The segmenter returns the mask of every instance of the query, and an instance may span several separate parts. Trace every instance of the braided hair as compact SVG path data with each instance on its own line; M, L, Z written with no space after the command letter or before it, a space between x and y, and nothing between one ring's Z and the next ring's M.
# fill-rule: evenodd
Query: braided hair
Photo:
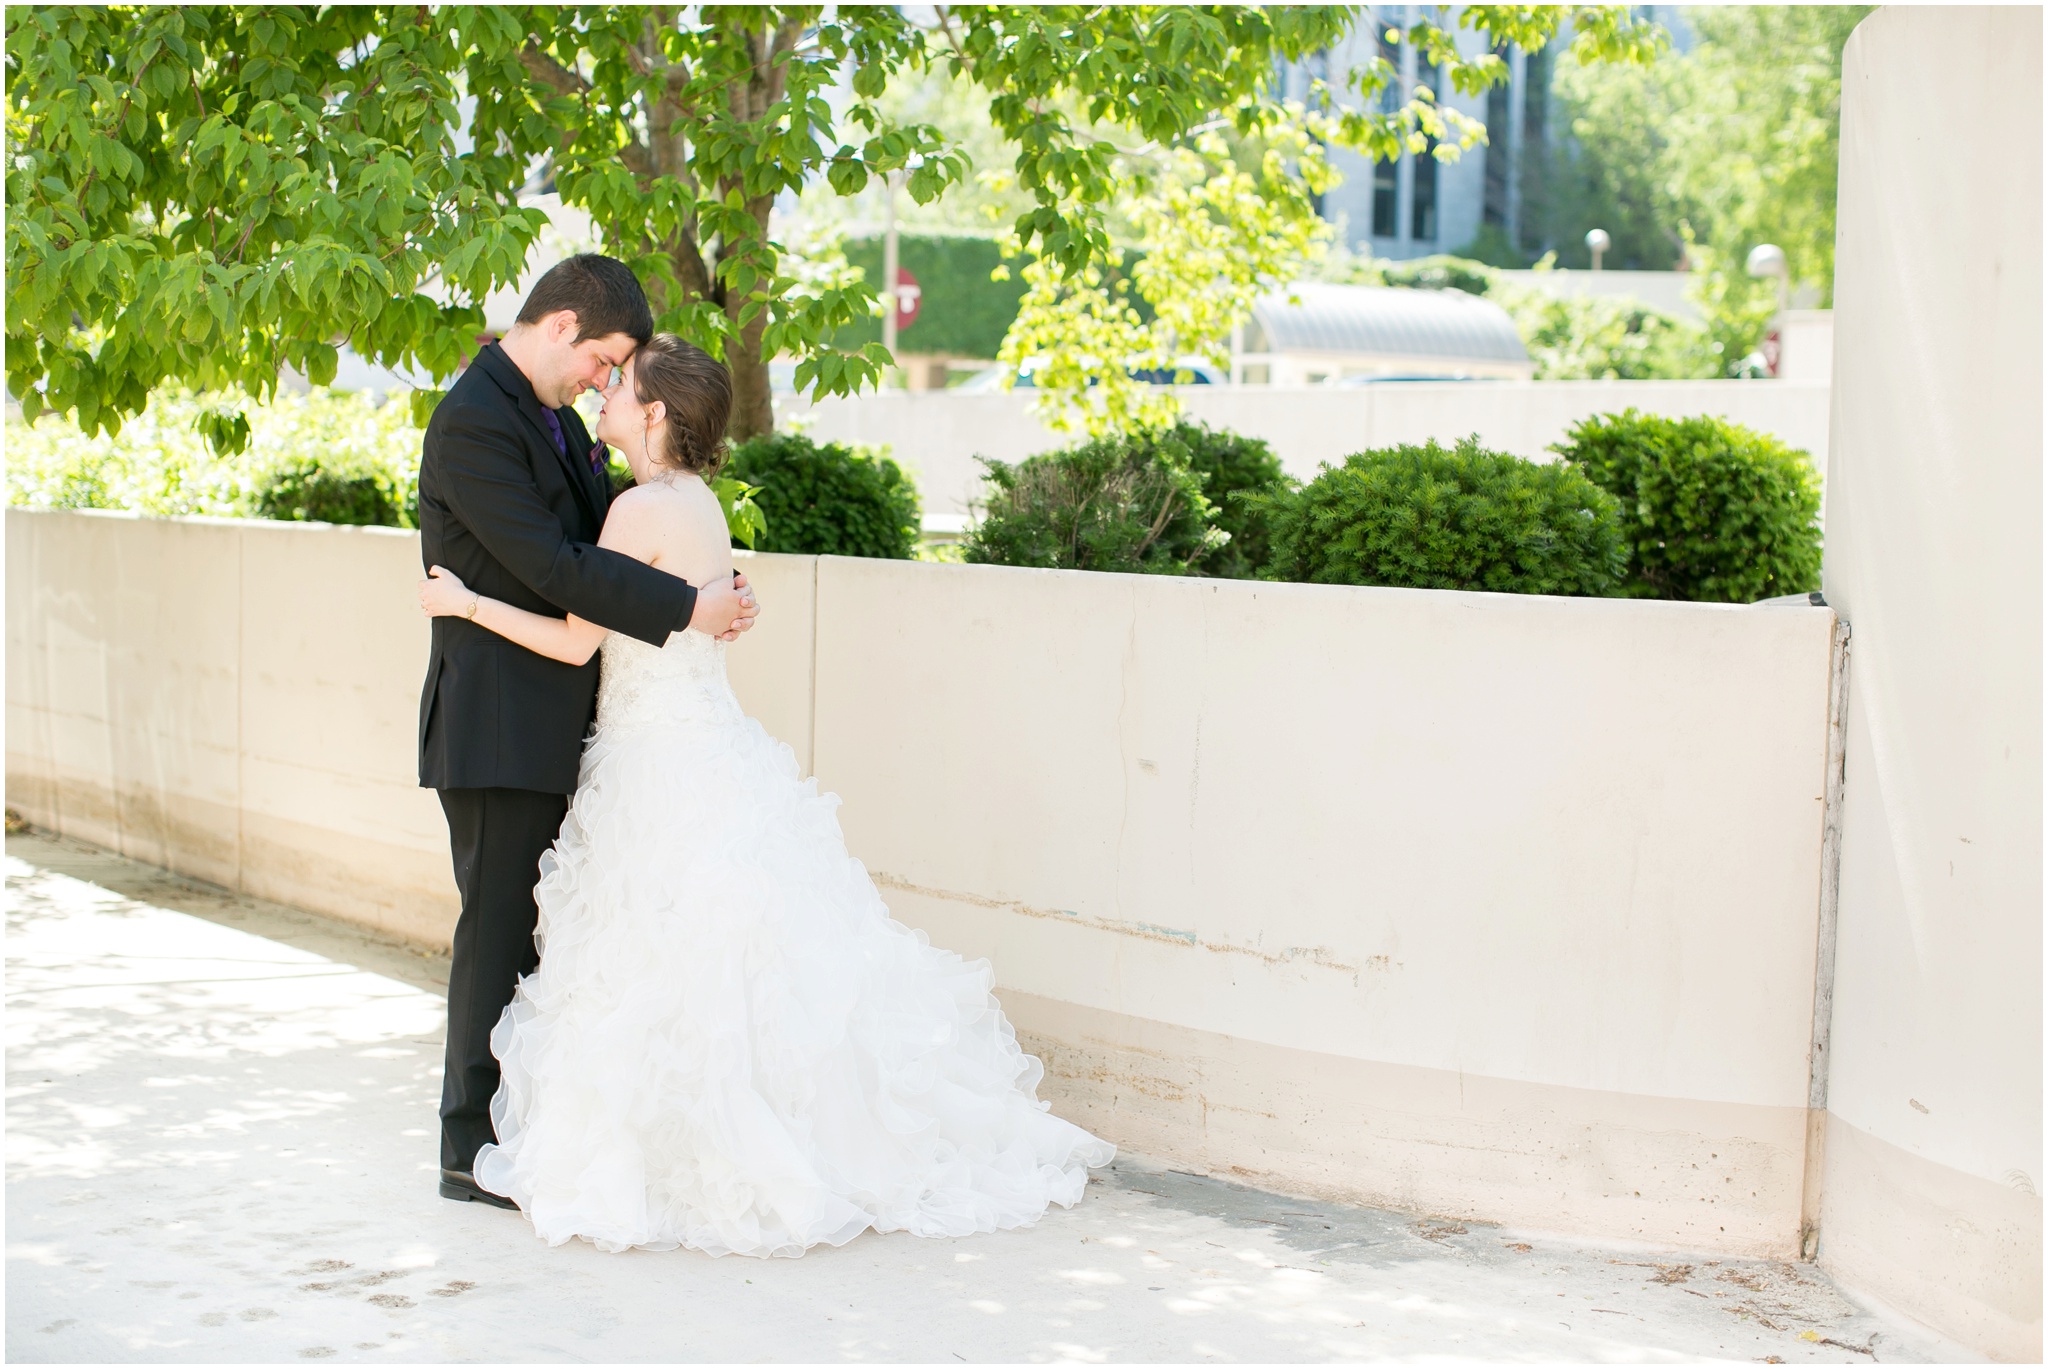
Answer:
M635 397L644 406L660 401L666 409L665 436L658 455L650 449L649 458L661 465L710 479L723 465L727 455L725 438L732 402L732 388L729 370L701 349L672 333L657 333L635 352L633 367Z

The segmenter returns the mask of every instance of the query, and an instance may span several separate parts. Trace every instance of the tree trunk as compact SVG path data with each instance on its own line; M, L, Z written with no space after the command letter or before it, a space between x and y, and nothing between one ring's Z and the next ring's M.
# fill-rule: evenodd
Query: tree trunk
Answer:
M736 244L704 242L695 224L683 224L665 240L644 245L668 257L675 285L657 284L652 302L658 315L692 300L706 300L721 308L733 327L723 355L733 380L733 405L727 435L738 442L775 431L767 356L763 355L766 312L742 326L743 293L732 293L713 270L712 255L722 258ZM663 54L660 35L676 22L676 10L660 6L648 13L642 40L633 53L641 71L661 74L666 80L654 97L644 141L629 142L620 155L643 185L663 176L694 186L688 138L671 132L685 112L675 101L688 76L683 67L670 67ZM802 24L788 20L774 29L744 34L750 63L746 75L727 86L726 97L732 116L744 123L758 123L784 94L786 81L777 60L794 48L802 35ZM582 78L530 44L522 57L531 73L558 91L573 95L588 88ZM768 241L773 196L756 195L745 201L758 243ZM736 182L717 186L720 195L739 187Z
M763 355L762 341L768 319L764 310L742 327L740 320L744 297L728 295L721 302L737 336L728 346L726 359L733 378L733 408L728 431L736 442L774 432L769 362L773 359ZM728 87L728 100L732 115L745 122L759 121L784 94L784 74L776 59L794 48L801 35L802 25L787 21L771 32L748 36L753 65L748 79ZM747 198L746 207L756 226L757 241L768 241L773 196L758 195ZM721 188L728 191L739 188L735 183Z
M768 360L761 356L760 343L761 325L759 321L748 330L752 336L728 348L727 359L733 382L733 405L727 433L736 443L775 431Z

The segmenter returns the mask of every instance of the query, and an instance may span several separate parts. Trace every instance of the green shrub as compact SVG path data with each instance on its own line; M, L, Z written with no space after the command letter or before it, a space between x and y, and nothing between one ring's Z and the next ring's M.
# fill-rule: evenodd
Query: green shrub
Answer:
M258 517L286 521L314 521L341 524L393 526L411 526L416 520L416 489L409 508L403 501L406 494L394 488L388 475L380 471L331 467L309 456L268 471L255 493L254 507Z
M1389 286L1432 289L1454 289L1478 296L1486 296L1497 280L1494 270L1482 262L1454 255L1440 254L1421 258L1378 263L1382 281Z
M1501 278L1486 295L1511 317L1535 366L1534 379L1661 379L1714 378L1721 374L1720 356L1706 330L1626 297L1558 296L1537 288Z
M1189 574L1226 542L1198 475L1181 459L1179 446L1148 438L1105 437L1012 464L984 459L989 491L982 518L964 542L964 559L971 563L1137 573Z
M1147 455L1156 452L1192 471L1201 481L1202 493L1213 509L1213 526L1227 534L1229 540L1200 558L1194 565L1195 573L1218 578L1253 578L1269 556L1269 508L1261 497L1281 493L1293 486L1266 442L1184 420L1158 433L1135 433L1129 438L1133 450Z
M1715 378L1727 372L1720 345L1707 329L1627 297L1560 296L1506 275L1481 261L1462 256L1439 255L1396 262L1370 259L1336 263L1330 278L1391 287L1457 290L1487 299L1509 314L1535 367L1534 379L1652 379Z
M920 503L914 483L893 460L833 443L820 445L799 434L777 433L759 437L737 446L723 474L762 488L754 499L766 517L766 532L757 539L756 551L911 559L921 535Z
M1616 591L1627 596L1739 603L1818 589L1821 563L1820 481L1806 455L1772 437L1711 416L1673 420L1630 411L1583 420L1557 448L1569 466L1617 498L1628 561L1625 581Z
M1481 449L1475 436L1448 450L1435 443L1356 453L1297 491L1272 498L1272 552L1265 578L1308 582L1596 596L1611 591L1624 563L1616 501L1575 470Z

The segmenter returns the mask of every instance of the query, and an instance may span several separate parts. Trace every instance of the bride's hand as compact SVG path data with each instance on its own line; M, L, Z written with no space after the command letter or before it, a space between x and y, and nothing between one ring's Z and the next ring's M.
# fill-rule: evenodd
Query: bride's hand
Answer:
M465 586L461 579L438 565L429 569L429 578L419 582L419 596L423 611L429 616L467 616L477 596Z

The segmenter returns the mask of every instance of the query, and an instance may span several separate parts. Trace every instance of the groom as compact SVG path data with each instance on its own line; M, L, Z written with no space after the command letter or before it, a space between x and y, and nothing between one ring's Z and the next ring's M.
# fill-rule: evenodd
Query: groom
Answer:
M485 346L435 410L423 440L418 515L424 566L444 565L476 592L551 617L570 613L657 646L686 625L728 639L751 626L756 610L744 577L699 588L632 558L595 546L610 498L606 457L570 404L585 388L600 388L652 333L652 315L639 283L624 263L596 254L566 258L539 278L503 341ZM554 841L577 782L583 740L594 719L599 659L578 668L544 658L457 617L436 617L421 704L420 784L437 790L449 824L461 910L453 941L442 1118L440 1193L446 1198L514 1205L477 1187L471 1173L478 1148L495 1140L489 1110L500 1074L488 1040L520 977L535 970L538 862Z

